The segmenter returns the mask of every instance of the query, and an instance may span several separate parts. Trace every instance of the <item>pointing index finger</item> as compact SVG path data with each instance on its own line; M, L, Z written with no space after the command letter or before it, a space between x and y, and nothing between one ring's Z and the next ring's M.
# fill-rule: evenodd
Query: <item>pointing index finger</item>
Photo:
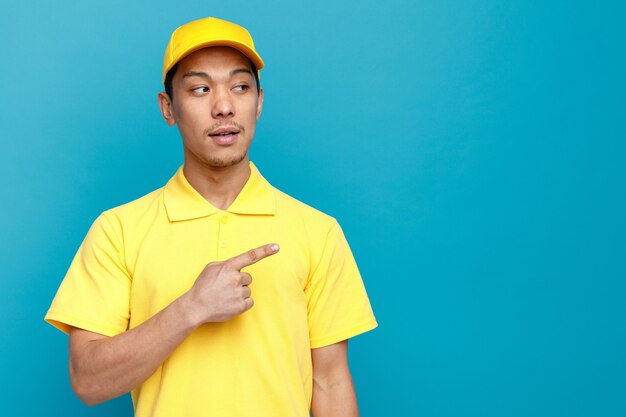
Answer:
M267 244L254 249L253 249L241 254L231 258L225 261L226 266L233 269L240 270L247 266L251 265L257 262L278 252L279 250L279 245L275 244Z

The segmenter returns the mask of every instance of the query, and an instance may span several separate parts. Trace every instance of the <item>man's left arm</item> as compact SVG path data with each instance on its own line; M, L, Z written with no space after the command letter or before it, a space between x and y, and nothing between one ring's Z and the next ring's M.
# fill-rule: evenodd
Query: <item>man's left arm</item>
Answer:
M313 417L358 417L359 414L354 386L348 364L348 356L347 351L348 339L328 346L312 349L313 377L313 390L311 411Z

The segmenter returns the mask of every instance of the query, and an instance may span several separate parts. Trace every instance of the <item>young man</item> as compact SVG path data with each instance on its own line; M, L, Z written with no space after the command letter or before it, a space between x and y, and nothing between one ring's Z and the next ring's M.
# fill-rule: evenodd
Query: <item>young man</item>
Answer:
M177 125L183 141L184 164L164 187L130 203L104 212L96 219L79 250L47 314L45 320L70 335L70 380L75 393L87 404L97 404L131 391L137 417L267 416L349 416L359 415L347 357L347 339L377 326L362 281L338 222L273 188L248 159L248 152L263 106L263 92L258 83L258 72L264 65L248 32L238 25L211 17L184 24L173 33L165 54L163 77L166 92L158 94L159 104L167 125Z

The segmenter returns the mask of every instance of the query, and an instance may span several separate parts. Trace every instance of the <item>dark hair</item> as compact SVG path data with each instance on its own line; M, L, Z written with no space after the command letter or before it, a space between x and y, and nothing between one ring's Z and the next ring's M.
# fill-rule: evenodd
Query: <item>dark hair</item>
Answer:
M178 64L177 62L167 73L165 78L164 85L165 91L169 98L171 103L173 103L173 92L172 81L175 74L177 70ZM260 84L258 72L254 63L248 58L250 64L253 75L255 79L257 90L257 95L260 90Z

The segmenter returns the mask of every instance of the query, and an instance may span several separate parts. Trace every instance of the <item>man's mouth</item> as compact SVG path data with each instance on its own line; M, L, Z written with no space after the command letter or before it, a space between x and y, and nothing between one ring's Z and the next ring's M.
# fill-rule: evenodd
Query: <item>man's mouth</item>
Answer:
M209 136L216 137L224 137L233 136L239 133L239 131L226 131L228 132L210 133Z
M240 133L240 129L232 126L223 126L225 127L220 127L209 132L208 135L217 143L223 145L228 145L234 143L239 133Z

